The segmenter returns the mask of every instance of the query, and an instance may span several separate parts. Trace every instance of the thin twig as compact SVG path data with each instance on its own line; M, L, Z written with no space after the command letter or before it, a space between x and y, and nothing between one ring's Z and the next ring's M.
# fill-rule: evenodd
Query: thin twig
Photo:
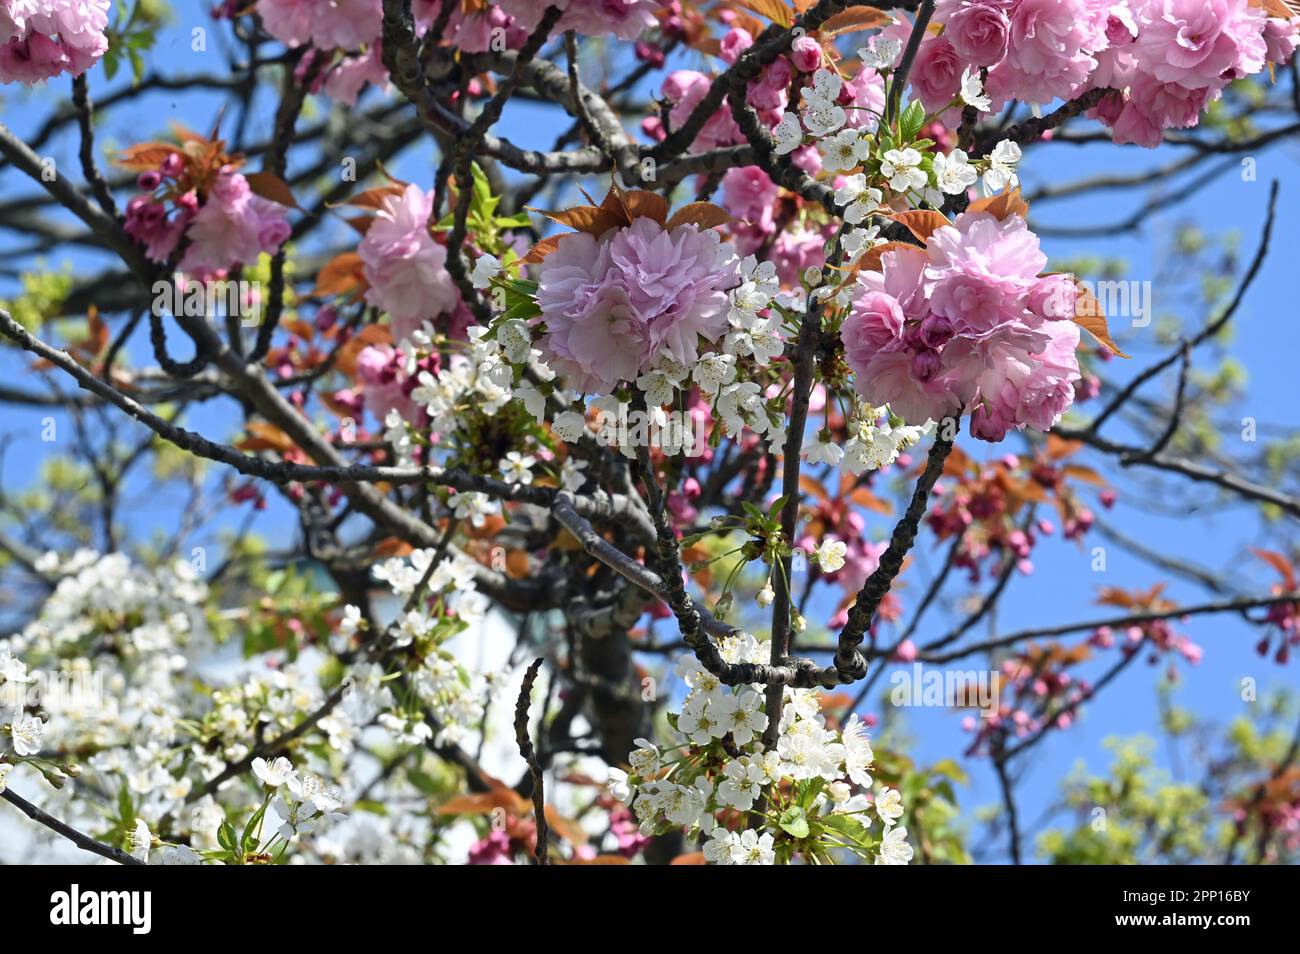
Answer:
M536 843L535 858L538 865L548 865L548 827L545 811L544 780L542 767L538 761L528 732L529 710L533 685L544 661L543 657L537 657L525 673L517 701L514 724L517 744L521 755L527 764L532 780L532 801L534 808L536 832Z

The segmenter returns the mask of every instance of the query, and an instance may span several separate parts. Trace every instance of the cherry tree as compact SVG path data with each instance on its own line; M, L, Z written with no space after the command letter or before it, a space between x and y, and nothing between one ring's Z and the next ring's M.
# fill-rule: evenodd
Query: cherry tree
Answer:
M1279 668L1300 639L1294 536L1300 498L1293 433L1250 416L1235 448L1216 438L1239 399L1226 335L1268 257L1281 188L1260 184L1255 244L1241 259L1191 224L1161 288L1189 287L1171 327L1124 336L1151 323L1137 287L1104 263L1068 260L1038 217L1062 199L1148 191L1119 224L1055 229L1060 237L1116 237L1189 195L1300 131L1300 10L1292 0L343 0L266 0L172 9L158 0L0 0L5 362L0 398L14 413L0 503L6 626L0 641L0 797L28 817L38 859L72 846L120 863L923 863L981 859L975 828L1008 861L1281 861L1300 851L1300 737L1287 696L1261 701L1259 718L1231 731L1194 786L1166 780L1139 741L1118 747L1112 775L1061 779L1061 819L1036 823L1023 809L1024 769L1039 746L1068 746L1078 718L1142 689L1122 679L1139 661L1166 668L1164 729L1177 740L1217 732L1168 697L1180 667L1214 664L1213 621L1234 618ZM1236 579L1104 517L1123 497L1244 514ZM1083 622L1060 617L1030 558L1062 546L1122 552L1151 571L1153 584L1076 583L1103 608ZM968 733L953 758L928 760L890 714L889 690L923 669L942 677L938 701ZM1106 157L1173 156L1167 163L1082 179L1058 149L1073 145ZM971 771L996 779L998 804L981 817L960 791ZM1031 628L999 623L1008 602L1036 608Z

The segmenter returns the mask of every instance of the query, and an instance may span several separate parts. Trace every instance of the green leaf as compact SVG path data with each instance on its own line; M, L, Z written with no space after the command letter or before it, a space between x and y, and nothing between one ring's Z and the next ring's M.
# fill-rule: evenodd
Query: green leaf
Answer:
M121 50L115 45L111 45L103 58L104 71L107 79L111 81L117 73L120 64L121 56Z
M968 778L967 774L956 762L951 759L945 759L936 763L931 767L931 771L936 774L945 776L962 785L967 784Z
M779 827L793 838L801 840L808 837L810 830L805 810L801 807L796 805L783 812L778 820Z
M516 319L525 319L541 315L542 311L535 301L531 299L526 299L509 307L501 316L501 321Z
M521 212L510 216L499 217L494 221L498 229L519 228L528 228L532 224L530 218L526 212Z
M434 778L427 773L417 768L407 769L406 777L417 789L426 794L436 794L442 792L446 786L441 786Z
M269 803L269 798L262 805L250 818L243 831L240 842L245 853L255 850L257 846L257 828L265 814Z
M819 776L806 782L798 798L798 805L806 810L810 809L813 803L824 786L825 780Z
M900 138L902 142L909 143L915 139L924 124L925 116L925 110L919 100L915 100L905 109L900 118Z
M217 834L219 845L226 850L238 855L239 851L237 846L236 835L234 828L230 823L228 819L223 819Z

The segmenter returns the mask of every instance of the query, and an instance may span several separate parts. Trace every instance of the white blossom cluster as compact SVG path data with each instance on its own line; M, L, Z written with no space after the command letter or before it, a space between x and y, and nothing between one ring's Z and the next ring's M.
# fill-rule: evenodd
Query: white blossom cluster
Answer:
M258 806L255 794L233 780L211 794L195 797L205 784L250 755L254 743L290 731L321 706L325 697L313 674L287 659L222 684L205 669L218 648L212 635L208 588L185 561L149 572L122 555L83 550L64 560L51 553L40 560L39 570L59 580L39 615L15 635L0 643L0 690L31 682L34 671L92 677L77 693L44 693L0 717L0 783L13 781L12 769L17 762L40 772L56 789L43 800L43 808L83 830L100 833L113 821L129 824L122 845L141 859L167 863L196 862L221 849L219 830L233 818L247 818ZM317 730L342 760L357 732L352 699L319 721ZM272 805L265 824L309 830L300 798ZM341 802L334 789L304 768L301 779L309 800L335 811ZM152 833L165 827L178 842L164 845ZM333 794L316 798L317 786ZM332 759L321 759L322 770L329 770ZM120 817L128 805L131 819Z
M887 406L877 407L859 402L848 424L849 439L842 445L835 443L829 431L823 430L816 433L811 441L806 443L802 451L804 458L810 462L841 466L855 476L890 465L906 450L915 445L935 428L932 421L920 426L908 425L890 411Z
M432 611L419 607L402 612L389 631L393 648L417 647L418 668L409 672L411 686L420 705L411 705L412 700L394 700L390 692L382 699L387 703L377 721L399 745L420 745L432 738L437 745L457 744L478 728L483 716L483 699L489 694L491 679L468 671L442 644L470 625L482 621L490 603L475 587L476 562L459 552L447 553L430 574L423 592L432 602ZM389 585L394 595L406 602L429 570L436 551L426 549L413 551L408 558L392 558L374 567L373 576ZM339 639L351 639L360 610L348 606ZM422 709L427 708L437 725L430 725Z
M785 155L805 145L805 137L810 137L821 157L822 169L827 172L846 172L866 163L872 156L875 134L881 117L872 114L861 128L850 123L846 109L838 103L844 84L838 73L824 68L814 73L811 87L803 91L800 113L787 112L773 130L776 154ZM946 195L960 195L980 179L981 173L962 148L931 154L909 145L884 150L879 157L881 173L893 192L939 209ZM865 174L850 175L835 193L846 223L857 225L880 207L884 194L868 185ZM1018 185L1017 165L1022 155L1018 144L1004 139L981 162L984 187L991 194ZM963 75L960 90L951 106L987 111L991 104L977 71L968 68ZM879 38L870 46L858 51L865 68L886 72L895 64L897 42Z
M610 792L632 808L645 835L674 828L701 840L706 861L716 864L775 864L780 851L812 861L826 860L842 850L880 864L906 864L913 855L903 827L896 824L904 812L898 791L879 787L871 800L873 752L864 727L854 715L839 733L826 728L815 690L787 688L776 747L766 750L761 739L768 723L758 686L725 687L691 655L679 660L677 671L689 689L663 748L641 739L629 758L629 771L614 768L610 774ZM769 650L747 633L722 639L719 648L727 662L765 662ZM746 823L760 804L763 808L760 825ZM873 835L873 814L880 823L879 838Z

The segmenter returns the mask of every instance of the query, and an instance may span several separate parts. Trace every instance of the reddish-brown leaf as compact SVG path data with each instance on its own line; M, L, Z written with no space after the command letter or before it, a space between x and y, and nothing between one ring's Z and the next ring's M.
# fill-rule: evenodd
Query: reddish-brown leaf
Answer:
M354 229L360 236L365 236L373 223L376 217L372 215L356 215L345 219L348 225Z
M809 474L805 473L801 473L799 477L799 486L802 491L811 495L824 502L829 500L829 494L826 488L815 478Z
M390 536L379 541L373 549L374 557L379 558L402 557L409 555L414 549L412 545L394 536Z
M681 225L694 224L701 230L705 230L734 221L733 217L722 208L712 203L706 202L694 202L684 206L671 216L664 225L665 229L671 230Z
M341 373L349 376L355 373L358 354L369 345L392 344L393 340L391 329L387 325L373 324L360 329L339 350L335 365Z
M342 252L325 264L319 272L313 293L315 297L332 297L348 295L354 296L361 293L369 286L364 274L364 263L356 252Z
M350 198L343 204L377 211L382 207L384 200L391 196L399 196L404 192L403 187L393 184L367 189Z
M1047 437L1046 455L1049 460L1057 461L1073 455L1079 451L1083 446L1081 441L1063 438L1056 434L1050 432Z
M1066 475L1083 482L1102 487L1108 486L1107 482L1103 476L1092 468L1081 465L1070 464L1064 467L1062 472Z
M728 26L745 30L753 37L757 37L765 30L766 26L762 21L741 9L719 7L715 14L719 14L724 11L730 14L730 19L726 21Z
M959 446L953 445L945 462L943 476L959 478L977 466L967 454ZM921 465L918 472L924 470L924 465Z
M148 142L132 146L122 151L114 161L117 166L133 171L142 171L155 170L170 155L179 151L176 147L165 143L155 142Z
M543 259L557 248L560 242L567 235L562 234L547 237L537 242L521 260L521 264L539 264Z
M896 242L887 242L872 248L865 253L859 263L859 269L867 271L878 271L882 269L882 259L884 255L890 252L911 253L925 255L924 250L908 243Z
M780 0L732 0L735 4L755 12L783 26L790 26L793 21L793 11Z
M821 34L829 36L886 26L893 22L893 17L876 8L861 6L852 6L831 17L823 23L819 30Z
M532 208L528 209L555 222L598 237L610 229L625 224L618 216L603 208L588 206L579 206L567 210L553 211Z
M249 436L235 443L235 447L244 451L274 450L282 454L286 453L296 448L295 444L287 434L274 425L263 421L251 421L245 426Z
M489 792L458 795L453 797L438 808L438 813L445 815L487 815L498 807L519 815L528 810L529 802L506 786L500 785L492 788Z
M923 242L927 242L932 234L939 229L951 225L950 221L939 212L930 210L913 210L892 215L893 219L903 225L917 238Z
M688 43L689 47L707 55L716 56L721 56L721 41L719 37L706 35L693 40Z
M1251 548L1251 552L1266 562L1281 574L1285 582L1287 592L1293 592L1297 589L1295 572L1291 563L1283 554L1273 551L1257 548Z
M585 845L589 839L587 834L578 823L562 815L554 805L548 804L544 806L544 813L547 821L551 828L572 845L577 846Z
M255 194L289 208L300 209L297 201L294 197L290 187L281 177L270 171L265 170L257 172L250 173L245 176L250 188Z
M1256 0L1258 6L1270 16L1288 20L1293 17L1300 16L1300 0Z
M579 865L628 865L632 862L622 855L612 854L601 854L591 858L573 858L569 859L556 857L550 859L553 864L562 866Z
M88 319L88 337L84 345L86 352L93 357L97 357L102 354L109 344L110 336L108 327L101 318L97 306L91 305L88 309L87 315Z
M1016 187L993 196L974 200L968 208L968 212L987 212L1002 220L1011 215L1017 215L1023 218L1027 218L1029 207L1022 197L1020 188Z
M1111 338L1106 317L1100 303L1087 287L1082 284L1076 279L1077 294L1073 321L1089 333L1096 340L1114 354L1120 357L1129 358Z
M630 218L649 217L661 225L667 221L669 206L667 200L657 193L640 190L635 190L622 193L622 202Z
M889 516L893 511L892 506L886 501L877 496L865 487L859 487L852 492L850 499L857 506Z

